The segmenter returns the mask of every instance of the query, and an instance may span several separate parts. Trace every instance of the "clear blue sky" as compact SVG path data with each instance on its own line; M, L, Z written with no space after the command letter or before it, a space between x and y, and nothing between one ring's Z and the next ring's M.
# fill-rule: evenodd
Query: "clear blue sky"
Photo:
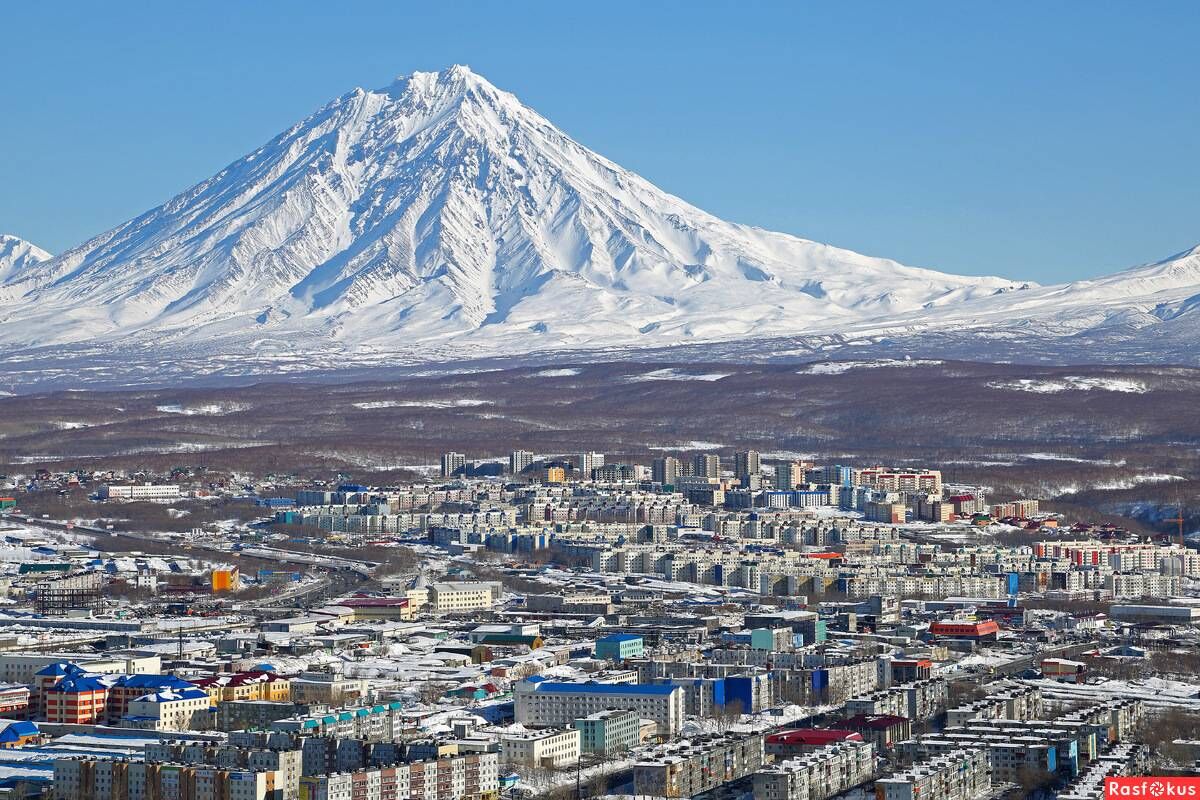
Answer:
M1095 275L1167 256L1200 241L1200 2L1131 2L759 3L395 3L274 3L4 3L0 12L0 228L58 252L164 201L252 149L327 101L356 86L381 87L398 74L464 63L515 94L586 145L714 214L922 266L1051 282Z

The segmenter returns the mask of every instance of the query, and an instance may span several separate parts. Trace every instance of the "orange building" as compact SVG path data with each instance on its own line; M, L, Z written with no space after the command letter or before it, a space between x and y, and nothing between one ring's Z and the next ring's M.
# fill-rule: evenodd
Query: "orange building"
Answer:
M240 588L240 574L237 567L228 567L224 568L214 568L211 573L211 580L212 590L214 593L226 591L232 591L237 592Z

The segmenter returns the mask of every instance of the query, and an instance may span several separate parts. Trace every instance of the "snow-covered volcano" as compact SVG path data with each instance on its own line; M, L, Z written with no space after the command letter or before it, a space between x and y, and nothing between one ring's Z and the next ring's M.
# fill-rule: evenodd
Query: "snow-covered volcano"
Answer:
M918 268L715 218L576 143L544 118L463 66L436 73L415 73L381 89L347 93L225 169L160 206L55 258L11 236L0 238L0 361L14 381L121 376L120 380L171 379L207 372L265 373L595 349L646 352L690 344L686 358L809 358L832 354L925 353L984 359L1196 361L1200 336L1200 249L1093 281L1043 287L996 278L964 277Z
M0 348L114 341L233 354L266 341L291 354L330 348L349 354L506 353L566 347L652 345L793 333L959 303L1016 288L1008 279L952 276L717 219L587 149L536 113L463 66L436 73L415 73L379 90L347 93L216 175L158 207L51 260L27 259L4 269Z

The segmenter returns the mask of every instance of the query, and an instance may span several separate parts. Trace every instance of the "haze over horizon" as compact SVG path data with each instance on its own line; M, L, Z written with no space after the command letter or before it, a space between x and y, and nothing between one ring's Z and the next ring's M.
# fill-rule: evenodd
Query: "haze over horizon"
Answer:
M385 85L396 75L464 63L518 96L586 145L717 216L920 266L1048 283L1096 276L1168 256L1200 242L1195 183L1200 176L1194 134L1200 111L1176 103L1200 65L1189 43L1200 29L1200 12L1186 4L1156 5L1153 18L1132 9L1090 7L1086 16L1030 5L993 11L944 5L915 12L882 6L832 10L766 6L735 13L712 5L686 15L669 5L614 14L597 9L555 14L533 3L524 14L483 8L462 12L360 5L349 15L265 4L198 15L172 9L149 15L132 7L7 9L5 19L15 32L0 86L15 120L0 133L0 229L58 253L154 206L228 164L337 94Z

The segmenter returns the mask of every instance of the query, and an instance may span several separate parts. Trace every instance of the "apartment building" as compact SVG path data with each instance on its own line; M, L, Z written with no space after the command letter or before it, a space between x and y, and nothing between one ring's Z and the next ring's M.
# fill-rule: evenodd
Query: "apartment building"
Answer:
M505 764L556 768L575 764L579 760L581 749L581 733L579 728L573 727L564 729L547 729L501 734L500 739L500 758Z
M613 634L596 639L594 651L596 657L616 661L623 661L627 659L642 657L644 648L643 637L631 634Z
M868 742L842 741L825 746L799 757L775 763L755 772L753 780L753 795L756 800L824 800L842 793L871 779L875 769L874 746Z
M642 718L655 720L659 736L675 736L680 732L684 713L683 688L667 685L553 682L535 677L517 683L515 687L515 717L517 722L534 727L563 727L572 725L574 720L612 708L634 711Z
M704 736L661 745L643 754L635 761L633 770L635 795L672 798L689 798L713 789L725 783L745 777L760 768L764 762L764 736L746 733Z
M944 679L930 679L900 685L852 698L846 702L846 714L851 715L866 715L870 716L887 715L903 716L912 721L920 721L929 719L938 714L945 705L948 694L948 686Z
M875 781L877 800L976 800L991 789L991 769L987 753L981 749L960 749L938 755L895 774Z
M572 725L580 731L580 749L582 753L608 755L622 753L633 749L639 742L640 718L636 712L619 709L607 709L574 720Z
M109 688L117 677L84 673L68 675L42 692L46 718L48 722L83 724L99 724L105 721L107 713L107 700Z
M104 484L100 490L100 497L105 500L112 499L151 501L166 501L178 499L180 495L180 486L172 484L147 484Z
M942 476L940 470L905 471L877 467L859 470L854 483L882 491L905 492L925 492L936 494L942 494Z
M535 454L529 451L523 450L515 450L510 453L509 460L509 473L512 475L520 475L532 466L535 460Z
M755 450L748 450L735 453L734 462L734 474L744 485L748 485L750 480L751 476L758 476L761 471L761 464L760 453Z
M656 458L652 463L651 472L653 482L665 486L673 486L682 472L682 465L678 458L671 456Z
M237 700L253 700L286 701L291 699L291 682L289 678L268 671L257 670L230 674L224 674L196 680L194 684L206 690L209 694L213 704Z
M1079 722L1103 727L1108 742L1118 743L1129 741L1141 724L1144 713L1144 704L1139 699L1117 699L1098 703L1072 711L1055 718L1054 722L1063 724Z
M456 452L447 452L442 455L441 460L441 475L444 479L460 475L465 471L466 463L466 458L464 454Z
M53 797L57 800L213 800L274 800L283 794L276 789L280 776L274 772L146 762L103 760L84 758L59 758L54 761Z
M502 594L502 587L497 582L442 582L431 584L428 588L428 609L438 613L451 613L491 607Z
M979 748L987 753L993 782L1014 782L1023 772L1032 771L1056 773L1059 769L1059 751L1055 743L1042 736L1016 736L1006 733L997 733L993 735L972 734L958 735L931 735L898 743L895 749L901 759L907 763L918 763L936 756L968 748Z
M968 704L947 710L946 727L953 727L965 725L974 720L1006 719L1011 720L1031 720L1040 718L1043 710L1042 694L1041 689L1036 686L1017 685L990 694L984 698Z
M591 478L594 470L605 465L605 455L601 453L590 451L578 453L576 458L577 470L580 477L586 480Z
M692 475L696 477L716 479L720 479L721 466L719 456L712 454L707 454L701 453L694 456L691 463Z
M99 658L95 653L0 653L0 680L7 683L36 684L38 688L46 688L72 672L119 675L137 675L161 672L162 661L159 655L147 656L126 655Z
M398 700L371 706L358 706L340 707L321 713L287 717L275 720L269 725L272 731L315 737L354 738L370 742L383 741L393 741L401 738L406 725Z
M774 471L774 484L776 489L784 491L791 491L804 482L805 463L801 462L791 461L776 463Z
M388 766L300 778L301 796L304 800L499 800L499 763L498 754L481 752L398 764Z
M300 749L280 749L289 747L292 742L270 742L270 735L242 733L232 737L225 745L207 741L161 740L145 745L144 760L151 763L168 763L202 767L214 766L228 770L233 769L275 773L274 787L278 800L294 800L299 797L299 783L303 768L303 755ZM270 750L271 743L280 746Z
M177 731L198 730L210 726L211 707L208 693L199 687L171 688L139 697L129 702L127 712L122 721L124 726L159 731Z
M344 675L336 663L323 668L307 670L290 679L291 698L293 702L301 705L310 704L339 705L365 702L368 697L369 680Z

